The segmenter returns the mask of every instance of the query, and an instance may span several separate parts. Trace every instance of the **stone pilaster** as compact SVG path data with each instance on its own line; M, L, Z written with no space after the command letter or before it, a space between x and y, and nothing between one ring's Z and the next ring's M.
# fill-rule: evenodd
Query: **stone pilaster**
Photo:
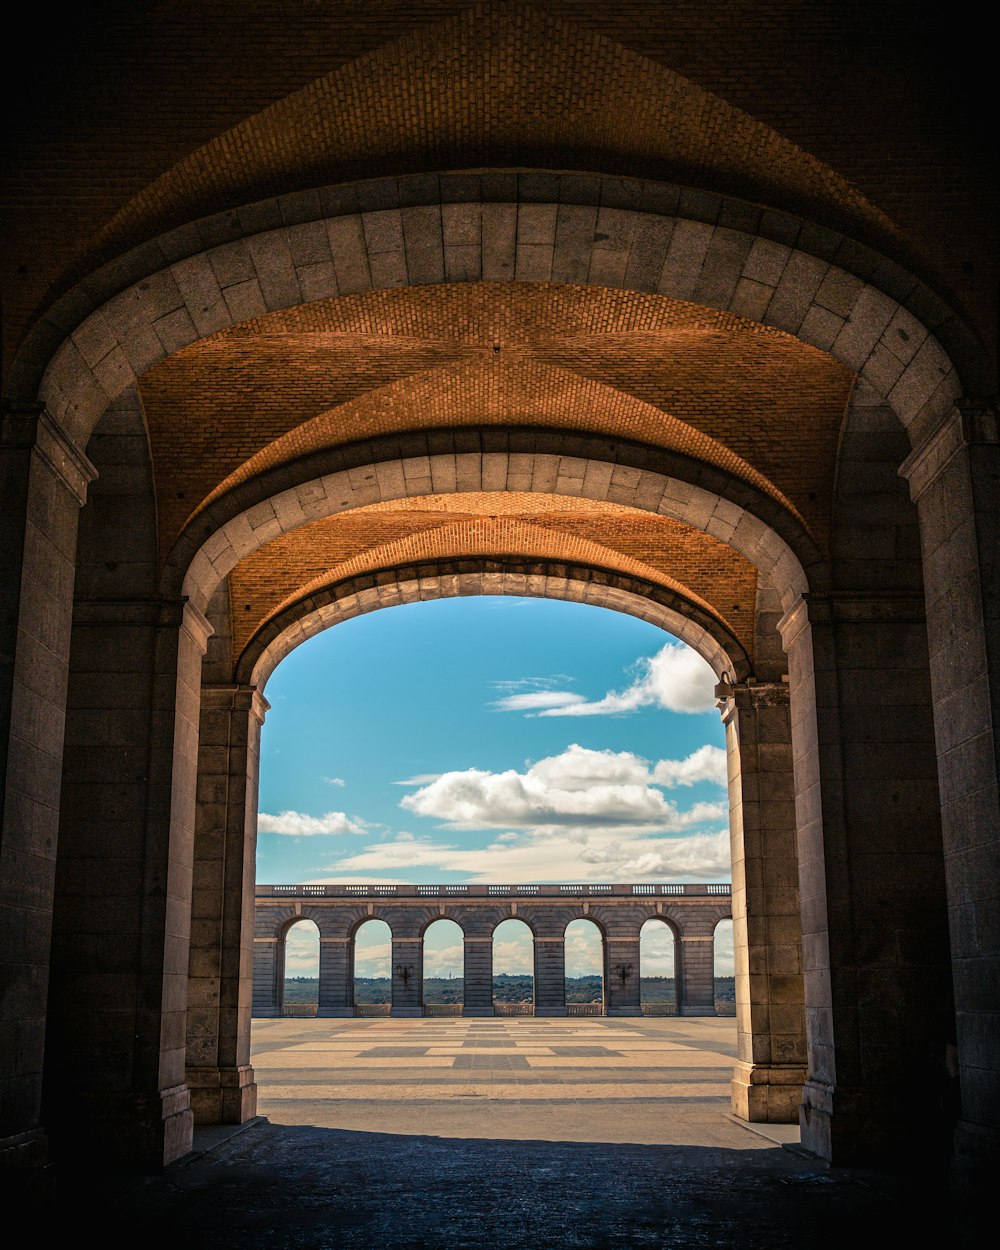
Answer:
M843 1164L876 1164L892 1152L926 1157L941 1150L938 1125L912 1091L934 1076L951 1010L941 837L922 601L910 591L876 593L843 591L807 595L782 620L780 628L789 664L808 1059L800 1118L803 1144L816 1154Z
M192 1117L185 1075L188 977L202 657L210 627L200 613L185 601L121 600L79 603L75 611L53 942L50 1014L53 1023L46 1048L46 1108L67 1149L100 1150L131 1167L157 1168L191 1150Z
M605 958L606 962L604 979L606 1010L607 1016L635 1016L642 1015L640 989L640 943L638 935L632 936L609 934L605 940Z
M5 935L0 977L3 983L4 1018L0 1028L0 1052L5 1056L0 1084L0 1164L34 1164L45 1158L46 1144L41 1124L42 1077L62 759L78 514L96 470L40 404L5 406L0 421L0 878L5 884L0 900L0 931Z
M279 1016L279 1008L277 988L278 964L278 938L271 933L264 935L255 935L254 942L253 989L252 1014L254 1018L273 1018Z
M391 1014L395 1017L422 1017L422 966L423 946L421 937L397 937L394 932L392 940L392 999Z
M805 1021L791 734L788 683L723 686L720 707L726 727L732 864L732 903L737 1009L738 1056L731 1091L733 1113L749 1121L797 1123L806 1071Z
M252 1002L255 852L260 730L268 704L253 687L238 685L202 685L198 783L187 1022L187 1078L196 1123L243 1123L256 1113L256 1091L250 1059L250 1025Z
M1000 1161L1000 1018L995 990L1000 976L1000 943L987 937L999 932L997 889L1000 871L1000 583L1000 418L995 401L966 400L962 402L916 447L901 469L918 509L922 553L952 959L962 1111L956 1139L956 1163L960 1179L984 1193Z

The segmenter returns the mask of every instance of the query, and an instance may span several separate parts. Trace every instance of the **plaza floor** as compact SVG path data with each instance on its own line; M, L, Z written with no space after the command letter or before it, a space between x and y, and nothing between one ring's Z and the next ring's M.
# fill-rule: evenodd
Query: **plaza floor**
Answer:
M262 1020L254 1023L252 1060L259 1084L259 1112L276 1123L465 1137L657 1144L717 1145L735 1149L760 1149L760 1139L725 1118L736 1043L734 1019L722 1018L500 1017L485 1019L424 1018L420 1019L314 1020ZM798 1126L777 1126L768 1132L780 1141L797 1141Z
M729 1085L736 1038L732 1019L497 1018L271 1020L254 1022L253 1053L262 1119L245 1127L196 1130L195 1154L153 1178L65 1177L46 1228L68 1234L83 1216L100 1231L103 1250L140 1246L148 1250L368 1250L817 1250L887 1246L920 1237L949 1218L946 1178L832 1169L798 1151L796 1126L747 1126L729 1116ZM959 1244L939 1232L935 1247Z

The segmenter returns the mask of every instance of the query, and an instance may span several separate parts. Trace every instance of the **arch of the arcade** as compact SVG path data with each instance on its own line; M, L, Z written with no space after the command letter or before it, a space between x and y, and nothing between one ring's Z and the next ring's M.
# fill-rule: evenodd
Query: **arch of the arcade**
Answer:
M600 936L605 987L604 1010L610 1015L635 1015L641 1011L642 929L650 919L660 921L674 934L679 1014L714 1014L714 934L719 923L733 917L728 887L686 887L683 899L672 895L628 897L629 887L606 887L620 897L554 898L532 896L530 890L490 887L489 893L509 893L517 897L472 899L455 897L393 899L380 897L352 898L349 892L341 897L286 897L294 888L259 887L255 910L253 974L255 1016L281 1015L285 941L292 926L309 919L319 930L319 1016L354 1015L354 948L360 930L372 920L388 925L391 944L391 1014L418 1015L423 1011L424 937L430 926L444 919L458 924L463 944L463 1011L469 1015L493 1014L492 947L499 926L513 919L526 925L532 939L535 1014L565 1016L565 946L569 925L581 919L594 924ZM617 967L629 971L616 980L611 973ZM651 891L669 887L639 887Z

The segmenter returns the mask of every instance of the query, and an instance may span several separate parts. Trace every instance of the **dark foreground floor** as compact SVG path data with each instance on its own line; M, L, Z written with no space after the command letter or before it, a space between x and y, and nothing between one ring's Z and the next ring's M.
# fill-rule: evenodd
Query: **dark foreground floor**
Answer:
M174 1250L493 1250L592 1250L638 1248L738 1247L753 1250L890 1247L910 1238L941 1250L955 1243L946 1231L932 1189L913 1180L831 1170L761 1140L761 1149L481 1140L362 1132L262 1123L206 1154L145 1181L76 1185L68 1177L60 1180L51 1220L34 1224L36 1234L65 1221L64 1235L74 1228L108 1250L169 1246Z

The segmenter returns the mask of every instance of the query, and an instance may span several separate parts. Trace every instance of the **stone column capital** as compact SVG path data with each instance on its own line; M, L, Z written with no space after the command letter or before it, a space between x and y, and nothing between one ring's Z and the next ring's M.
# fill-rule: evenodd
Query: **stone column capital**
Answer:
M922 591L900 590L879 591L838 589L829 591L805 591L799 599L785 614L776 625L787 653L799 642L807 625L890 623L922 623L925 619L925 599Z
M787 681L777 682L758 682L750 681L728 684L728 693L721 694L716 705L720 712L723 724L729 725L741 710L745 712L780 706L788 706L790 699L790 687Z
M0 449L25 451L33 450L55 477L81 507L85 503L88 484L98 476L97 470L83 451L40 402L27 403L4 400L0 421Z
M246 712L253 716L262 724L270 704L256 686L248 683L203 683L201 689L202 705L216 709Z
M1000 444L1000 413L996 397L979 398L965 397L955 401L955 405L935 427L914 448L900 467L899 474L908 481L912 500L916 502L949 465L957 454L972 446Z
M74 607L73 618L75 625L102 625L143 626L166 628L181 628L187 631L203 655L207 647L207 640L215 630L204 614L185 597L175 598L136 598L80 600Z

